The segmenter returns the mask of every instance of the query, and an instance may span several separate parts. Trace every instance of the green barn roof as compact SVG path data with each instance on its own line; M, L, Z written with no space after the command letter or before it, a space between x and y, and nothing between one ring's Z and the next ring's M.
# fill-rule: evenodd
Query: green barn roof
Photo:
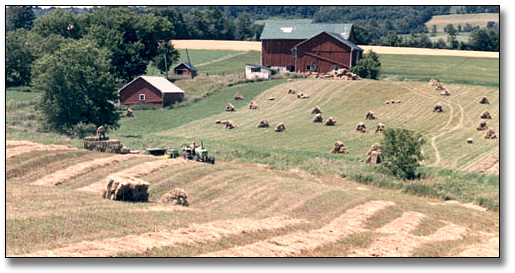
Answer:
M312 37L318 34L323 31L334 33L336 33L345 39L348 39L353 25L351 24L323 24L301 23L266 23L260 37L261 40L270 39L307 39Z

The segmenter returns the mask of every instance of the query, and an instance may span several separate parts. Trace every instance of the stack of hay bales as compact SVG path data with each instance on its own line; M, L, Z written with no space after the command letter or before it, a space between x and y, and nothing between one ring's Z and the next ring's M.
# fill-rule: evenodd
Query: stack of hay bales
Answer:
M489 101L486 96L484 96L480 99L479 103L482 104L489 104Z
M269 126L269 124L267 120L265 119L261 119L263 120L260 120L258 124L255 126L258 128L268 128Z
M378 118L375 115L375 113L373 111L369 110L366 115L365 118L367 120L372 120Z
M317 78L319 77L319 73L317 72L308 71L307 73L306 71L306 77L311 78Z
M441 104L440 103L436 103L438 104L435 104L433 108L433 112L441 113L443 112L443 108Z
M491 119L491 116L489 112L485 110L480 116L481 119Z
M92 151L96 151L109 153L122 154L126 154L130 152L129 148L123 146L119 140L111 140L107 137L101 140L96 136L91 136L89 137L84 137L83 142L84 148Z
M114 200L124 201L141 202L147 202L149 195L148 193L149 183L137 178L117 176L111 176L107 185L107 187L103 192L103 198Z
M366 155L368 156L366 160L365 159L365 163L372 164L377 164L382 162L382 158L381 154L380 147L379 143L374 143L371 147L367 152Z
M297 91L293 88L291 88L288 90L288 94L295 94L296 92Z
M485 139L497 139L497 137L495 131L492 129L490 129L485 133L484 138Z
M437 86L438 82L433 78L432 77L429 81L428 85L429 87L433 87Z
M310 114L318 114L322 113L322 112L321 108L317 105L315 106L310 110Z
M254 101L250 101L252 102L249 104L249 109L254 110L260 109L259 108L258 104Z
M180 188L174 188L163 196L160 200L160 202L167 203L174 203L179 205L188 206L190 205L187 201L187 195L186 191Z
M229 112L232 111L236 111L235 106L230 103L228 103L225 109L225 111Z
M435 90L439 91L444 90L447 88L441 83L437 83Z
M324 124L326 126L332 126L336 125L337 122L331 115L326 121Z
M343 142L339 141L336 141L334 144L334 145L330 152L333 153L348 153L348 151L346 147L344 146Z
M244 98L240 93L236 93L234 99L237 100L244 100Z
M467 144L472 144L473 143L473 139L474 138L470 137L468 139L467 137L467 141L466 139Z
M355 132L362 133L366 133L367 131L367 129L364 123L363 122L359 122L358 124L357 122L357 128L356 126Z
M316 114L312 120L312 122L323 122L323 118L321 113L317 113L319 114Z
M236 127L236 123L235 125L234 121L230 120L225 120L227 121L222 121L222 124L224 124L224 129L234 129Z
M283 122L280 122L275 128L275 132L282 132L286 130L285 126Z
M442 96L450 96L451 94L449 90L447 89L446 89L440 92L441 97Z
M307 94L305 94L301 92L302 93L297 94L297 98L304 99L310 98L309 97L309 95Z
M384 124L380 123L379 122L376 126L375 133L382 133L384 130Z
M488 129L487 122L485 121L480 121L477 126L476 129L477 130L479 131L486 130Z
M326 79L345 80L361 80L360 76L352 72L350 69L346 68L342 68L340 69L335 69L325 74L320 75L319 77L322 78Z

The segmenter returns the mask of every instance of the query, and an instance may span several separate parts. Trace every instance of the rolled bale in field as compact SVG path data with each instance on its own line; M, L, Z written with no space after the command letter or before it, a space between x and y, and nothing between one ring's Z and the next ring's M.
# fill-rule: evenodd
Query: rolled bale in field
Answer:
M235 100L244 100L243 94L242 96L240 93L236 93L234 97Z
M372 120L377 118L374 112L370 110L366 113L365 119L368 120Z
M234 121L230 120L226 120L228 121L225 121L224 126L225 124L224 129L232 129L236 128L236 123L235 125Z
M277 99L273 96L271 96L267 98L269 99L267 100L271 100L270 101Z
M385 128L384 124L380 123L379 122L376 126L375 131L375 133L382 133L384 130L384 126Z
M220 120L215 120L215 124L220 124L223 122Z
M377 164L383 162L382 157L380 149L380 144L375 142L367 152L366 155L368 156L366 160L365 159L365 163L370 164Z
M312 120L312 122L321 122L319 123L323 122L323 119L322 114L318 113L319 114L316 114Z
M288 89L288 94L295 94L296 92L297 91L293 88L289 88L291 89Z
M435 90L440 91L440 90L444 90L445 88L445 86L441 83L437 83Z
M254 110L258 110L259 108L258 104L254 101L251 101L250 105L249 103L249 109Z
M476 129L476 130L481 131L486 130L488 129L487 122L485 121L480 121L477 126Z
M355 132L362 133L366 133L367 131L366 125L362 122L358 122L360 123L357 123L357 128L356 126Z
M160 202L167 203L174 203L178 205L189 206L189 204L187 200L187 194L185 190L180 188L173 188L173 189L164 195L160 200Z
M399 99L394 101L396 102L395 103L399 104L403 102Z
M279 122L281 123L277 124L274 130L276 131L274 132L282 132L286 130L285 126L283 122Z
M487 129L489 130L485 133L484 138L485 139L497 139L497 137L495 131L492 129Z
M446 89L440 92L441 97L442 96L450 96L451 94L449 90L447 89Z
M342 141L336 141L333 146L333 147L330 152L333 153L348 153L348 151L346 147L344 145Z
M489 101L486 96L483 96L479 101L480 104L489 104Z
M305 94L301 92L302 93L297 94L297 98L301 99L305 99L309 98L309 95L307 94Z
M466 139L467 144L472 144L473 143L473 139L474 138L470 137L468 139L467 137L467 141Z
M117 176L111 176L108 183L106 188L103 193L103 198L114 200L122 201L143 202L147 202L149 195L148 193L149 183L145 181L138 178Z
M441 104L439 103L438 103L434 105L433 108L433 112L440 113L444 112L443 111L443 108Z
M269 126L269 124L267 120L265 119L261 119L256 126L258 128L268 128Z
M324 126L335 126L337 122L334 117L331 116L325 121Z
M392 101L390 100L388 100L383 103L387 105L392 103Z
M481 119L490 119L492 118L490 113L489 112L485 110L480 116Z
M428 86L431 87L435 87L438 83L434 78L431 78L429 81Z
M310 114L321 114L322 112L321 108L317 105L315 106L310 110Z
M230 103L229 102L226 106L225 111L230 112L230 111L234 111L236 110L234 106L235 105L233 105Z

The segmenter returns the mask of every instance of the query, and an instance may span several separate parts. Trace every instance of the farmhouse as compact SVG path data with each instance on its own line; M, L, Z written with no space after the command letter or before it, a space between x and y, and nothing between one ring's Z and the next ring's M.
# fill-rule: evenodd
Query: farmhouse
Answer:
M263 66L258 64L248 63L245 68L245 73L246 79L269 79L274 72L274 70L268 67Z
M120 103L124 105L145 104L150 104L159 107L165 107L177 102L184 100L184 91L163 77L147 76L140 76L123 87L118 91L120 98Z
M362 56L363 50L355 44L355 36L352 24L316 24L294 23L266 23L260 38L262 42L261 65L276 68L281 71L300 72L313 72L326 73L333 69L344 68L355 66Z
M197 74L197 68L196 68L191 64L188 62L183 62L173 68L173 75L176 76L191 76L192 78L196 76Z

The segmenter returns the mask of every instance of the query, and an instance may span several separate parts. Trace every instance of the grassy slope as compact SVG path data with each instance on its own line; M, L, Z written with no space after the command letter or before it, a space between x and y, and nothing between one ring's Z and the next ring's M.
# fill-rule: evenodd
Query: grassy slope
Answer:
M491 21L499 22L499 13L480 13L478 14L457 14L443 15L433 16L431 20L426 23L427 28L430 29L433 25L437 25L437 29L439 32L443 32L443 28L448 24L453 24L457 28L458 24L464 26L468 23L474 26L486 27L487 23Z

